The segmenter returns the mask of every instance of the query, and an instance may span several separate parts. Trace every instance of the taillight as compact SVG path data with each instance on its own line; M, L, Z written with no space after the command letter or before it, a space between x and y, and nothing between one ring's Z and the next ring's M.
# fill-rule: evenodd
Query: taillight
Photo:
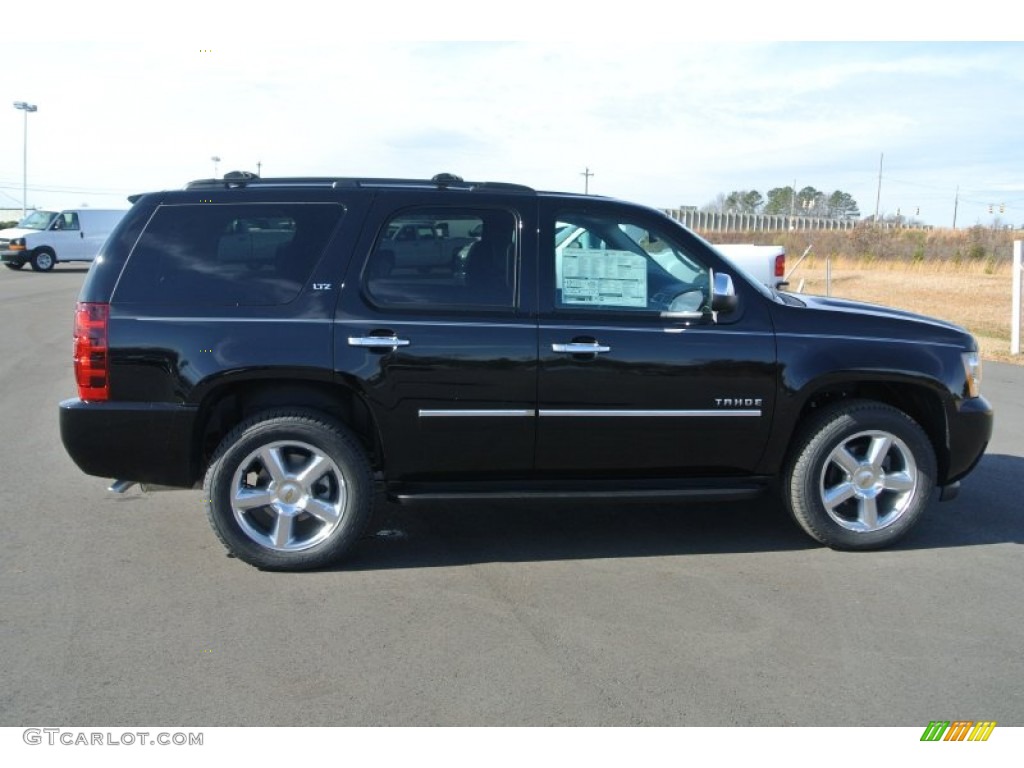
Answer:
M80 399L88 401L105 401L109 399L108 355L108 329L109 305L103 303L77 302L75 314L73 354L74 358L74 370Z
M775 259L774 276L780 278L785 277L785 253L777 255Z

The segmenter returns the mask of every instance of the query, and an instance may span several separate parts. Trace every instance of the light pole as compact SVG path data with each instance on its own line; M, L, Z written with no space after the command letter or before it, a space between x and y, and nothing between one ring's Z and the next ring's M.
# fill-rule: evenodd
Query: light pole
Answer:
M24 218L27 212L27 119L28 113L37 111L37 105L22 101L12 103L15 108L24 112L23 149L23 202L22 217Z
M214 164L214 179L218 178L217 177L218 169L218 163L220 162L221 158L217 155L210 157Z

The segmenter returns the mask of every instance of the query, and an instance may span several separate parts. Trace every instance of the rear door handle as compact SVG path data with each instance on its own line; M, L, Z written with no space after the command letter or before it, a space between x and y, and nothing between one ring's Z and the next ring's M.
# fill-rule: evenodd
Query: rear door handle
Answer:
M354 337L348 337L348 345L356 347L381 348L389 348L393 349L410 345L410 340L399 338L395 335L387 336L372 336Z
M571 342L569 343L552 343L552 349L554 352L571 354L589 354L606 353L612 351L609 346L599 344L598 342Z

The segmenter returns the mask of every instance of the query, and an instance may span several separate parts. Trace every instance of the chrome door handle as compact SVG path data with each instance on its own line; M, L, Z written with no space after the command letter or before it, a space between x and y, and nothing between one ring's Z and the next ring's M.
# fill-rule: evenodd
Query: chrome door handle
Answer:
M552 343L552 350L555 352L573 354L589 354L606 353L612 351L609 346L599 344L598 342L590 342L586 343L578 342L572 342L568 343Z
M358 347L385 347L396 348L410 345L410 341L393 336L376 336L354 337L348 337L348 345Z

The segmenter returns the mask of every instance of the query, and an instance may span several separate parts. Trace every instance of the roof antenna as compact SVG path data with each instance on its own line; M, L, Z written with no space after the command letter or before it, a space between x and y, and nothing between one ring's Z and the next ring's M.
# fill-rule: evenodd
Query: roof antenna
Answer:
M259 179L259 176L249 171L232 171L224 174L223 179L225 187L229 188L234 186L239 187L244 187L248 182Z
M445 188L450 185L463 182L463 178L457 175L449 173L441 173L432 177L431 181L440 187Z

